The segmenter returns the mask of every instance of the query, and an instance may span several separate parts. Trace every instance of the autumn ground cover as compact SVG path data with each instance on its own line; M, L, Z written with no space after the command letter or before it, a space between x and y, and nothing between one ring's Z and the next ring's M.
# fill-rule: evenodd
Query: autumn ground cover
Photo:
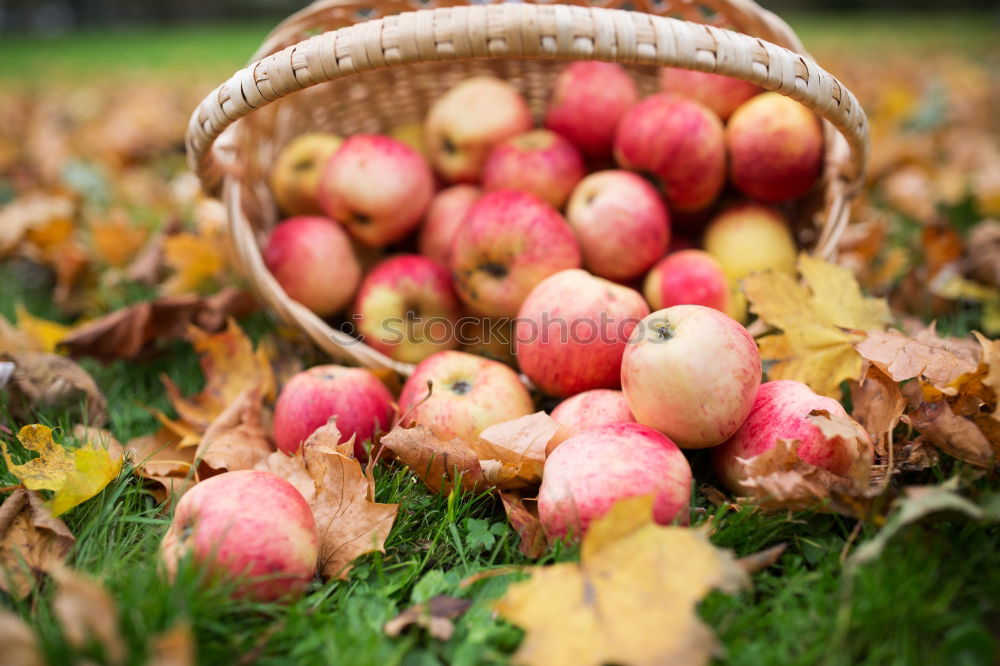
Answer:
M183 482L189 467L168 464L156 469L141 464L153 447L191 436L196 447L207 427L255 379L215 359L203 366L195 341L227 339L248 359L244 370L263 357L261 375L279 379L322 358L265 313L253 309L237 290L243 286L230 267L218 205L202 198L185 172L180 142L188 113L204 93L249 55L267 27L206 28L76 35L49 42L24 37L0 44L5 94L0 98L0 351L69 353L95 381L52 390L52 377L72 377L64 366L39 368L30 386L48 388L43 396L8 388L2 398L3 441L12 463L31 457L14 436L20 426L35 422L55 427L57 439L73 448L75 426L107 417L105 428L132 451L104 480L108 486L59 515L72 542L36 522L34 531L0 520L0 565L25 533L36 539L37 589L3 582L3 612L13 612L32 627L40 654L51 663L508 663L526 632L495 614L496 604L515 581L529 576L517 566L575 563L618 568L607 543L557 544L535 561L525 550L494 492L451 485L431 493L407 467L382 464L374 468L375 502L400 506L383 551L356 560L345 580L317 581L304 598L290 606L235 600L224 585L207 586L197 571L183 566L173 584L158 569L157 546L170 520L161 503L165 484ZM792 20L819 60L856 91L872 120L874 147L869 184L856 205L841 257L869 296L887 301L916 369L894 364L892 334L838 337L838 367L808 362L821 354L807 343L787 353L770 356L769 373L797 377L817 387L839 372L846 379L831 389L882 439L875 493L866 488L840 488L802 511L794 492L777 498L797 510L759 511L720 495L705 455L691 455L696 484L691 524L707 528L712 549L640 528L620 538L656 541L672 552L710 562L723 548L742 559L783 545L783 550L742 561L753 587L707 593L697 613L721 644L719 664L994 664L1000 658L1000 485L994 467L998 447L995 344L990 358L971 337L974 330L993 340L1000 334L1000 127L994 110L1000 100L989 17L803 17ZM643 611L607 613L600 632L574 635L568 642L613 644L605 633L626 635L639 614L663 626L656 639L623 646L606 660L623 663L663 663L644 648L695 634L689 615L638 605ZM670 570L635 570L622 560L614 593L635 586L686 599L693 581L683 557L664 561ZM388 636L385 625L406 608L442 595L467 601L450 603L453 620ZM753 311L787 335L796 333L786 304L767 300L775 286L767 281L747 284ZM812 323L837 332L866 325L823 320L820 282L804 268L806 280L796 312L809 310ZM0 475L5 501L12 501L22 479L8 462ZM712 642L701 633L677 663L697 663ZM545 627L528 625L525 645L545 644ZM608 607L636 610L635 597L607 597ZM871 363L867 392L855 387L864 358ZM223 331L226 315L234 315L247 337ZM11 614L0 615L0 632L13 645ZM853 279L834 272L838 295L851 291ZM238 417L242 432L254 432L252 409ZM177 324L195 323L215 332L200 336ZM943 409L956 416L949 430L937 417ZM937 519L895 530L925 513ZM102 321L96 333L79 322ZM581 610L549 606L550 614Z

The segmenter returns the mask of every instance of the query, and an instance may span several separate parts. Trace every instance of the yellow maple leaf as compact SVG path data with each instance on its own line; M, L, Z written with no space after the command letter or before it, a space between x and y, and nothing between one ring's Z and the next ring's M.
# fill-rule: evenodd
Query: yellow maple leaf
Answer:
M659 664L684 665L706 664L718 647L712 631L701 622L696 612L696 605L712 588L732 592L747 584L747 577L729 552L711 546L704 531L652 523L652 498L642 496L617 503L607 515L593 523L582 541L580 562L535 568L529 580L512 585L495 607L502 616L525 629L526 636L514 659L517 663L551 666L583 666L613 663L633 666Z
M220 234L200 235L187 232L182 232L165 237L163 241L164 263L173 270L173 274L162 286L163 293L174 294L195 292L208 288L225 266L223 241Z
M769 325L781 329L782 333L765 336L758 341L762 359L776 362L767 370L770 379L791 379L804 382L819 394L840 398L839 386L842 381L860 378L862 359L852 345L864 338L864 331L884 329L889 319L888 305L884 300L864 297L856 280L848 269L802 254L799 258L797 266L805 284L786 274L772 273L758 273L744 278L743 287L753 312Z
M134 225L125 210L117 207L102 218L93 219L90 224L91 243L98 258L113 266L122 267L133 258L146 241L149 235L149 229Z
M9 471L29 490L49 490L55 493L47 505L55 517L94 496L119 474L122 463L121 450L113 451L88 441L83 447L71 451L58 444L53 440L51 427L35 424L23 426L17 436L23 447L40 455L20 465L15 464L10 456L6 443L0 439L0 446Z
M29 312L21 303L15 305L16 325L10 324L6 319L0 318L0 352L34 351L54 353L58 343L72 331L73 327L36 317Z

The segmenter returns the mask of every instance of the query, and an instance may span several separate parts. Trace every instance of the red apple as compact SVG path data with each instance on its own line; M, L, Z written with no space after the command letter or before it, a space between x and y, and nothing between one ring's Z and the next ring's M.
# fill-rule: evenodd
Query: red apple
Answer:
M735 109L747 100L761 92L761 88L744 80L713 73L669 67L661 70L660 79L661 87L664 92L681 95L695 100L712 110L723 120L728 119Z
M363 460L367 457L363 444L379 432L388 430L393 417L392 395L381 381L369 370L333 365L320 365L297 373L283 387L275 405L273 423L275 443L279 449L293 455L305 440L318 428L327 423L331 417L336 417L336 424L342 435L342 442L355 436L354 447L356 457Z
M452 243L459 227L473 204L482 196L482 190L476 186L465 184L457 184L440 191L433 197L418 237L418 249L421 254L445 266L449 264Z
M729 440L712 451L713 462L719 478L730 491L742 495L749 493L742 483L746 461L772 449L779 439L796 439L800 441L798 453L801 460L844 477L853 477L859 468L866 477L871 465L873 453L871 446L859 452L856 441L825 437L819 427L807 419L813 410L827 411L833 417L850 418L840 403L833 399L816 394L804 383L788 380L776 380L761 384L755 398L751 412L743 424ZM859 438L867 442L870 438L862 426L855 423Z
M532 193L556 208L562 208L573 189L586 173L582 157L575 147L559 134L546 130L533 130L508 139L493 148L485 164L482 175L482 184L486 191L509 189Z
M446 180L452 182L476 182L480 177L481 171L492 148L504 140L531 129L533 122L528 105L515 87L506 81L486 76L477 76L462 81L448 90L431 105L425 123L425 140L430 159L436 171Z
M320 177L327 162L344 141L337 135L321 133L307 133L296 137L280 150L271 172L271 188L276 202L281 210L289 215L320 214L321 209L317 196Z
M679 305L651 313L637 326L625 351L622 363L622 388L636 421L659 430L683 448L704 448L718 445L735 433L750 411L761 377L761 360L756 343L744 327L730 317L714 309L697 305Z
M473 205L459 229L453 244L450 265L458 293L463 302L477 314L513 317L530 290L543 279L561 270L580 267L580 248L572 229L556 210L533 195L523 192L504 190L486 194Z
M265 265L288 295L322 317L333 315L345 307L350 301L361 279L361 269L353 251L348 236L340 225L324 217L301 216L287 219L276 227L269 237L263 255Z
M692 479L691 468L683 453L670 439L649 427L635 423L617 423L587 429L567 439L546 458L538 500L539 518L549 539L570 536L578 539L585 533L591 521L604 515L618 500L645 495L654 495L653 517L657 523L668 524L675 521L685 525L689 522L688 510Z
M699 102L675 95L659 94L649 97L629 109L619 124L615 135L614 150L616 161L620 166L646 173L658 180L672 209L684 212L701 210L713 203L721 191L726 179L726 159L723 126L718 116Z
M553 449L568 438L590 428L611 424L635 422L623 393L617 390L601 389L594 389L579 393L564 400L552 410L551 417L560 424L560 428L547 447L547 453L551 453Z
M764 202L778 202L800 197L813 188L821 173L823 153L823 137L821 124L813 113L797 102L778 93L770 92L756 96L739 107L732 115L726 129L726 142L730 157L730 176L735 186L749 196Z
M670 254L663 258L647 275L644 286L644 294L652 309L658 310L676 305L692 304L705 306L730 314L732 302L729 284L725 273L717 261L709 253L695 249L688 249Z
M664 204L656 190L640 176L624 170L609 170L591 174L584 178L574 190L567 205L566 218L579 239L584 268L596 275L618 281L629 281L642 275L664 254L670 239L670 217Z
M454 328L461 313L457 297L454 292L449 272L440 264L419 255L402 255L382 261L364 278L356 300L355 311L359 317L358 328L367 344L395 359L409 363L417 363L435 352L456 347L458 343Z
M515 372L501 363L459 351L444 351L431 356L420 363L406 382L400 396L400 412L408 416L405 425L414 423L428 426L439 439L449 440L457 437L470 441L474 440L485 427L534 413L532 398ZM428 379L433 383L433 392L426 400Z
M174 578L179 561L190 555L196 563L207 568L214 577L236 581L235 594L239 597L263 602L302 597L314 575L318 557L318 534L311 509L300 493L287 481L271 473L257 470L244 470L221 474L200 482L185 493L178 503L171 524L162 541L161 552L169 577Z
M405 236L417 226L431 200L434 190L434 180L430 168L424 158L409 146L391 137L373 134L358 134L348 138L326 165L319 184L319 200L326 214L342 223L355 238L371 247L382 247Z
M551 395L566 396L596 388L618 388L621 384L621 368L622 356L633 330L642 318L650 313L642 295L631 289L594 276L578 268L559 272L540 282L530 293L520 308L515 325L515 348L519 367L541 390Z
M636 85L631 77L620 65L597 61L576 61L567 66L559 75L553 87L553 96L545 118L545 126L567 138L588 158L595 161L608 160L611 156L615 127L628 109L639 100L639 95Z

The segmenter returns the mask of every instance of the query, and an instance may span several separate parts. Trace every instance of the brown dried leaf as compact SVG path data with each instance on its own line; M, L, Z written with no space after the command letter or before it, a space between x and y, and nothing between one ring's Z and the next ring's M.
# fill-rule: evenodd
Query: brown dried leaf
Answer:
M385 635L392 637L398 637L403 630L412 625L418 626L426 630L434 638L441 641L449 641L454 631L452 620L466 611L471 605L471 600L444 596L435 596L425 603L413 605L385 624L383 628Z
M102 584L64 567L60 567L51 572L57 586L53 601L53 611L61 626L67 642L76 649L83 649L91 640L95 640L102 646L106 660L112 664L123 663L125 656L125 645L119 631L117 606Z
M972 341L953 338L939 338L933 324L910 338L894 330L884 331L869 331L865 339L855 344L856 351L895 381L899 382L922 375L934 385L940 387L946 386L963 374L975 371L980 351Z
M255 388L244 391L238 395L208 427L197 448L195 459L200 461L197 475L199 481L222 472L252 469L274 450L262 422L262 404L259 391Z
M478 440L469 444L482 463L485 481L500 489L511 489L540 483L548 444L560 429L560 424L543 411L487 427L481 432ZM500 465L486 465L494 461Z
M881 455L885 455L889 435L899 422L907 403L901 392L899 385L877 366L869 365L860 382L851 384L850 388L853 408L852 415L875 440L875 446Z
M439 440L428 427L418 425L408 428L398 426L381 438L381 445L392 453L394 457L407 466L434 492L439 492L444 488L451 489L458 478L463 491L475 491L485 489L488 485L484 478L480 460L470 446L459 437L449 441Z
M871 438L868 434L857 422L850 418L831 414L824 410L814 410L806 416L806 420L819 428L825 439L837 449L855 450L857 454L853 459L847 475L852 480L860 486L867 484L871 474L871 468L873 460L873 448Z
M11 666L43 666L47 663L40 650L37 638L31 628L16 614L0 607L0 643L3 647L2 663Z
M976 466L987 467L995 464L1000 455L1000 439L990 440L976 422L955 414L947 400L942 399L924 402L913 412L905 416L904 420L914 427L942 451Z
M156 433L131 440L126 446L138 474L152 484L151 493L161 504L172 496L178 497L195 484L193 468L196 448L178 446L179 437L167 427L162 427Z
M81 367L70 359L53 354L26 351L22 352L0 353L0 360L14 363L15 367L9 381L5 388L9 397L8 407L14 421L29 422L37 420L35 416L38 409L58 409L62 411L76 409L83 404L84 408L82 416L87 423L101 426L106 420L106 401L92 377Z
M149 648L149 658L146 666L193 666L197 663L196 644L190 625L181 623L162 633L158 634L152 638Z
M776 563L787 548L787 544L782 543L768 549L754 553L736 560L736 564L743 568L748 574L752 574L771 566Z
M0 507L0 588L16 598L23 598L32 591L36 575L52 571L64 561L75 539L63 521L52 516L43 499L36 492L20 489L9 495Z
M316 489L315 484L306 467L302 450L291 456L281 451L275 451L256 464L255 469L266 471L283 478L296 488L311 507L316 503Z
M968 251L970 266L969 272L972 277L985 283L1000 287L1000 221L993 219L988 219L977 224L969 231L968 240Z
M532 559L536 559L545 553L548 547L548 543L538 515L537 500L523 498L517 492L501 491L500 496L509 522L520 537L518 548L521 553Z

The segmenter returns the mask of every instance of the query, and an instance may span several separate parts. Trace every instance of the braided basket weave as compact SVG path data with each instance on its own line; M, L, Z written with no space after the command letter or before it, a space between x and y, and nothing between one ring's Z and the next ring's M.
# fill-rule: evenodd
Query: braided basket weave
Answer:
M384 132L400 124L421 121L433 100L461 79L482 73L506 79L520 89L537 119L543 114L554 80L568 60L600 60L620 63L630 71L644 96L658 90L658 68L669 66L712 72L740 78L795 99L824 118L826 155L822 183L799 207L798 239L820 256L831 257L848 217L847 201L860 184L869 150L866 117L852 93L804 54L801 43L786 22L749 0L606 0L599 7L581 0L567 0L567 4L481 4L469 6L456 0L439 0L426 4L397 0L320 0L285 20L269 35L249 64L209 94L192 114L186 137L189 163L209 193L222 195L227 208L231 235L242 270L265 303L289 323L300 327L333 358L371 368L387 368L408 375L413 367L391 359L334 328L287 295L266 268L259 247L279 216L268 186L269 169L278 151L296 135L311 131L328 131L343 135L364 132Z

